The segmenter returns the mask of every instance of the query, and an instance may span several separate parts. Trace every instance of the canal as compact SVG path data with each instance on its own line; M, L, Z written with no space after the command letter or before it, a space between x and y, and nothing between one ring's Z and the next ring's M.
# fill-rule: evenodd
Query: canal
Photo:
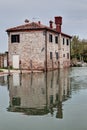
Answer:
M10 76L4 75L5 76L0 76L0 130L87 130L87 68L85 67L78 67L74 68L64 69L53 71L46 73L18 74L17 73Z

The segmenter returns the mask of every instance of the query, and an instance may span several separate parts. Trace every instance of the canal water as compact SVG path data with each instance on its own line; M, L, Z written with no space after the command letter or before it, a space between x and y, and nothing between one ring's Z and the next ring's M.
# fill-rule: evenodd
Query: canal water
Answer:
M87 130L87 68L85 67L77 67L75 68L63 69L49 72L47 73L42 73L22 74L14 74L10 76L6 76L6 75L0 77L0 130Z

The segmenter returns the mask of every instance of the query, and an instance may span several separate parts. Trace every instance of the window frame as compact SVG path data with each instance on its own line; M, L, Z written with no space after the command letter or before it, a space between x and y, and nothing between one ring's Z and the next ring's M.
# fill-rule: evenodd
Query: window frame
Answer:
M65 38L63 36L63 45L65 45Z
M65 54L63 54L63 57L65 57Z
M58 52L56 52L56 57L57 61L59 57L58 55Z
M51 42L52 44L53 40L53 35L51 34L49 34L49 42Z
M69 46L69 39L66 39L66 45Z
M58 44L58 36L55 36L55 43Z
M52 52L50 52L50 58L52 61L53 56Z
M67 54L67 59L71 58L70 57L70 54L68 52Z
M12 34L11 37L11 43L20 43L20 35L18 34Z

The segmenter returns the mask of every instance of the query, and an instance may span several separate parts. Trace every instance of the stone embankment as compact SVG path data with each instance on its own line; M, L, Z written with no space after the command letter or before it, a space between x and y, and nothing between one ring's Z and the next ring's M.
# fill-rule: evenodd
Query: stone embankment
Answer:
M29 70L20 70L22 71L18 70L12 70L4 69L0 69L0 76L5 75L9 75L10 74L11 75L15 73L31 73L31 71ZM38 73L36 72L40 73L43 71L33 71L34 73Z
M73 63L72 62L71 67L87 67L87 63L83 62L75 62L77 63Z
M12 70L8 71L8 69L0 69L0 76L5 75L16 73L20 73L20 71L18 70Z

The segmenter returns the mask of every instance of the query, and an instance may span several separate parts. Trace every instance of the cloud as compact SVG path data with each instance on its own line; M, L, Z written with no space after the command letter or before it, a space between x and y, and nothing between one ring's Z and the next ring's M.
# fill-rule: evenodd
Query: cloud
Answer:
M63 30L65 33L72 34L77 34L84 38L85 37L86 39L86 35L87 31L86 32L87 24L87 13L86 15L87 9L87 0L52 0L54 1L48 0L13 0L15 1L9 0L1 0L0 3L0 35L1 33L0 40L1 40L0 44L0 50L2 49L3 50L7 48L7 36L5 31L7 28L22 24L24 23L24 21L26 18L30 20L30 21L34 20L36 21L40 20L43 24L48 24L49 22L49 20L54 20L54 16L61 15L63 18ZM3 48L1 45L2 45L1 43L3 43ZM32 19L35 18L37 19ZM6 48L5 46L6 44Z

